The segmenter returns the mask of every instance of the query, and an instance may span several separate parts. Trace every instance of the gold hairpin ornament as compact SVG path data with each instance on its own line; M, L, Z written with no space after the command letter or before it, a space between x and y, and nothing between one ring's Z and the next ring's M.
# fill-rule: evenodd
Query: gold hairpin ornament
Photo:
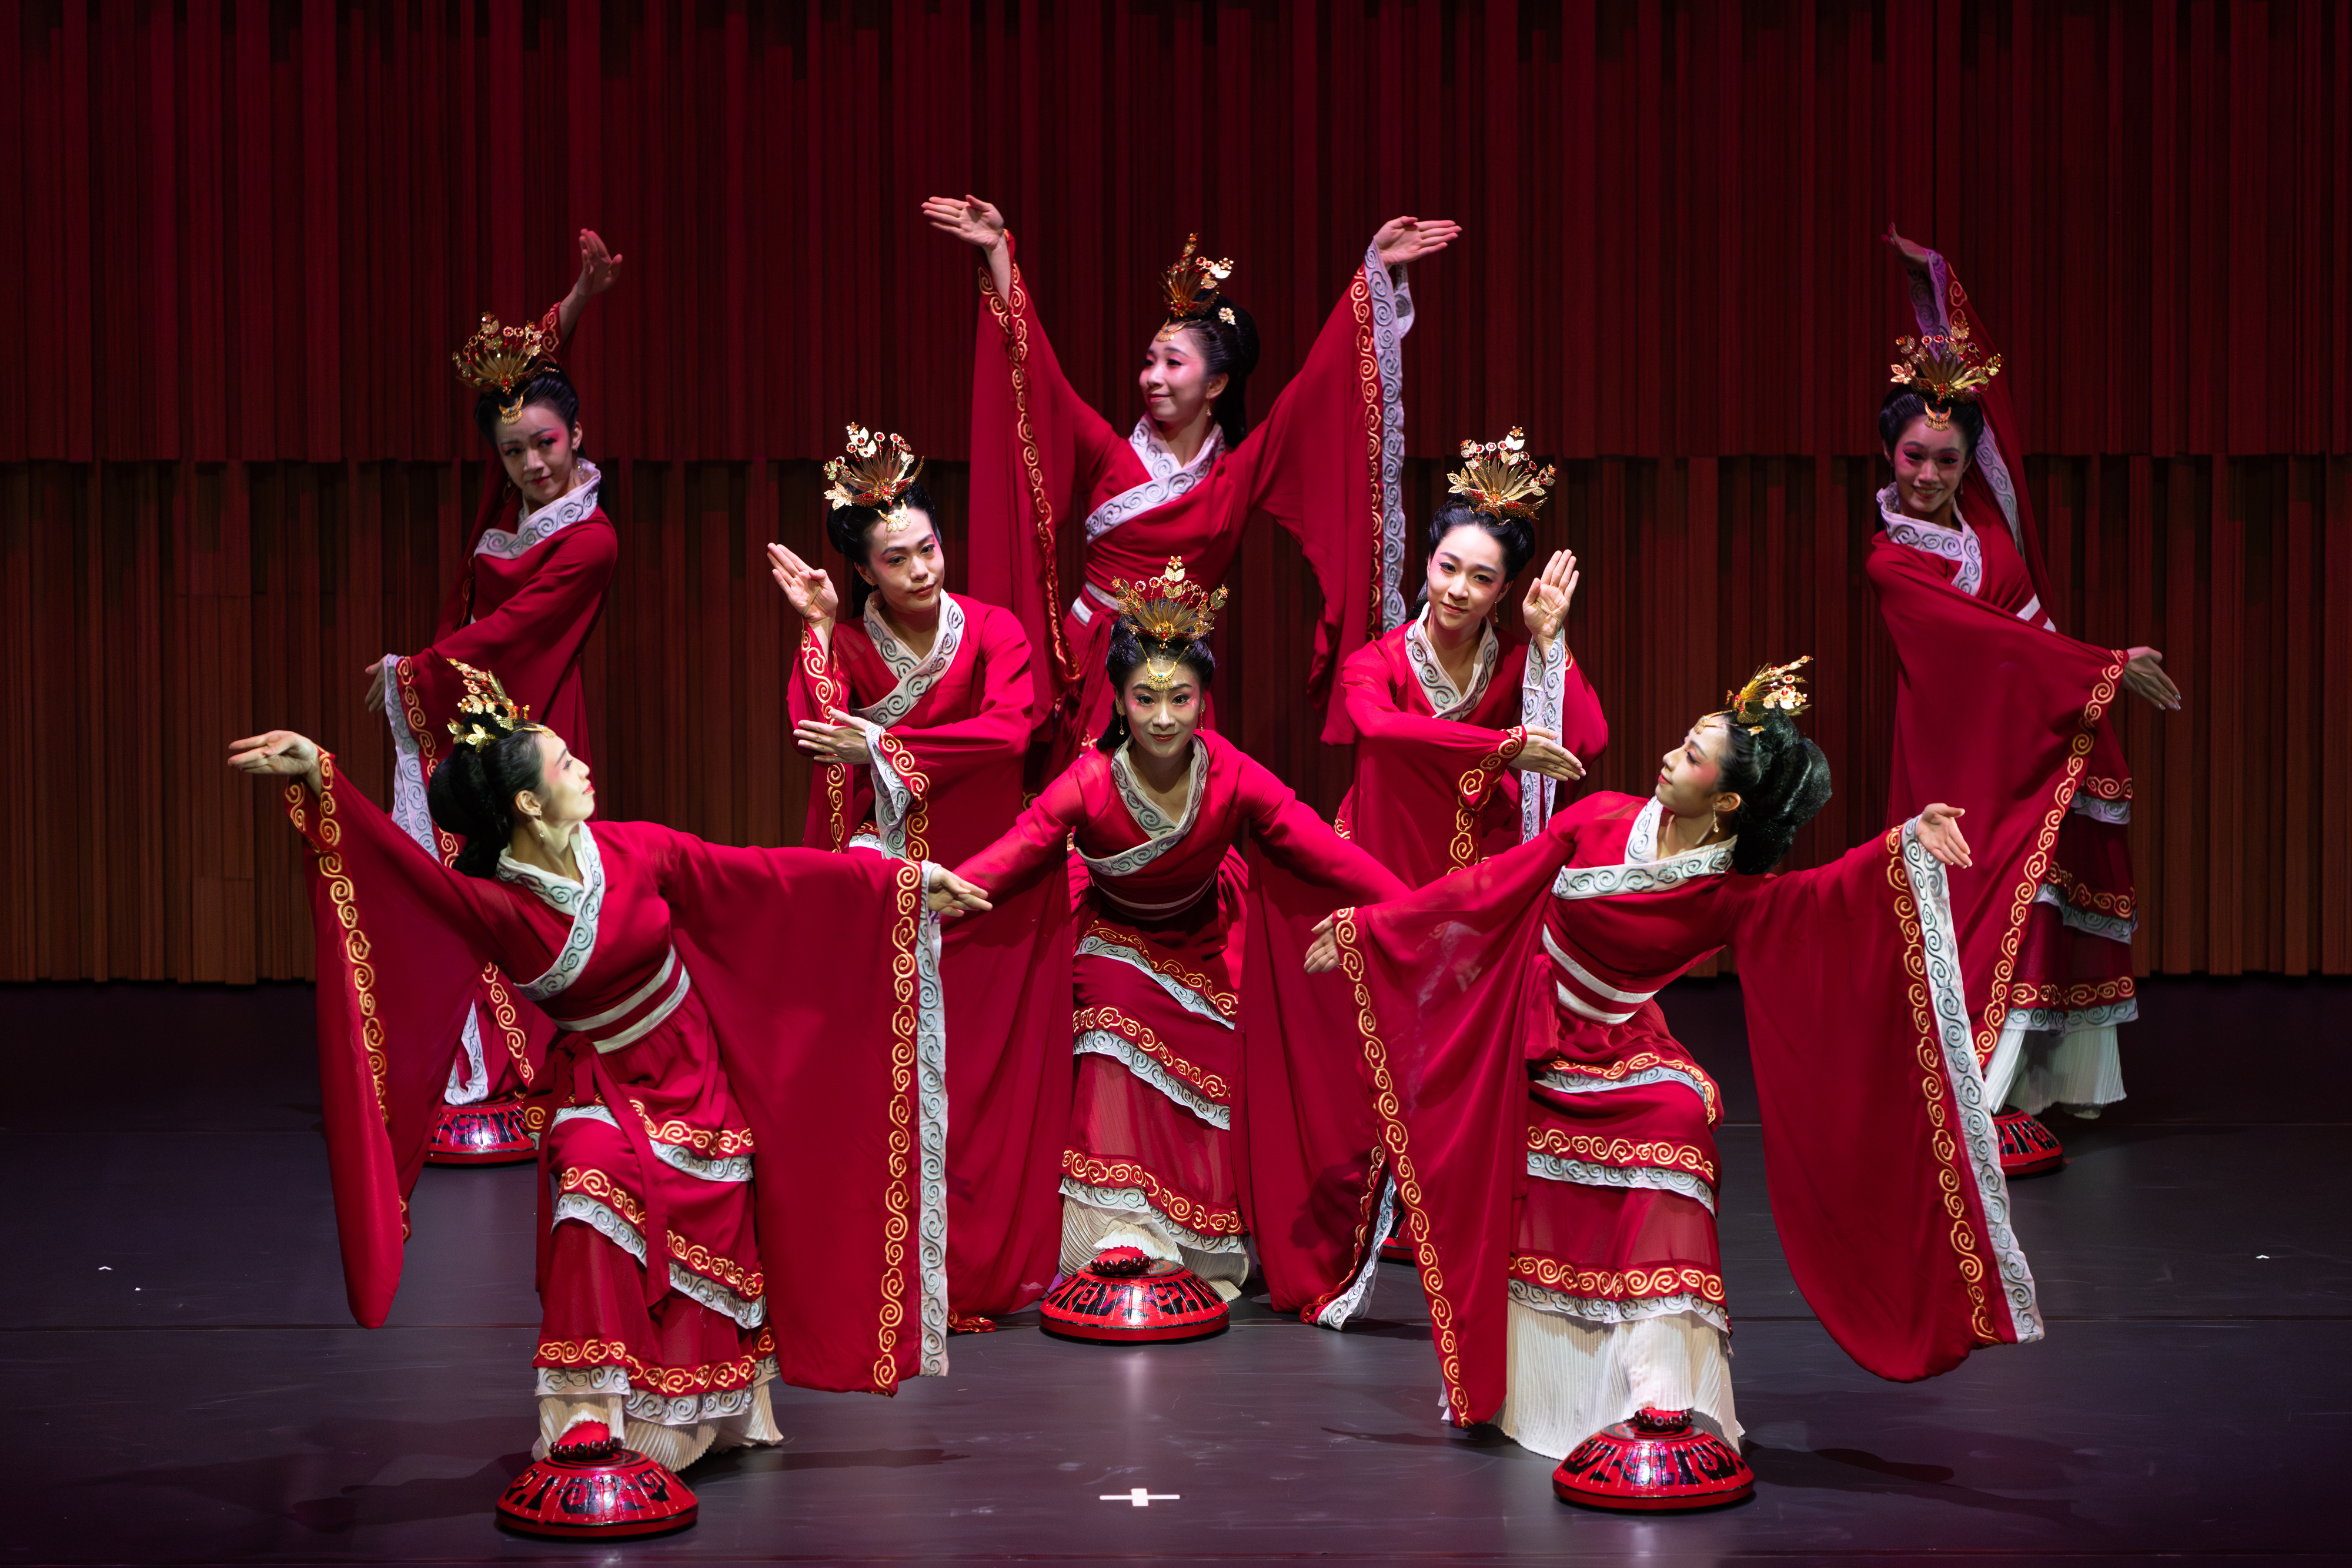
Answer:
M1948 332L1897 339L1895 349L1900 358L1890 366L1890 383L1916 391L1926 402L1926 417L1930 430L1949 430L1954 403L1979 400L2003 366L2000 354L1987 358L1970 335L1965 319L1955 319Z
M1231 277L1236 264L1231 259L1213 259L1198 253L1198 234L1189 234L1180 258L1161 274L1167 319L1156 336L1162 341L1190 324L1213 314L1228 325L1234 325L1234 312L1220 301L1222 284Z
M482 392L496 392L500 397L499 418L503 423L519 420L523 403L520 389L538 373L559 369L556 351L561 342L557 314L552 309L540 322L520 326L504 326L491 314L484 313L476 333L451 356L459 379Z
M1774 711L1792 719L1809 709L1810 700L1801 688L1801 669L1811 662L1810 654L1782 665L1760 668L1738 692L1726 694L1726 706L1718 715L1757 734Z
M1210 591L1188 578L1181 557L1171 557L1162 575L1153 580L1122 581L1118 587L1117 601L1119 612L1133 622L1146 653L1144 667L1149 684L1162 688L1173 683L1181 666L1181 655L1191 644L1208 636L1229 594L1223 586Z
M1465 441L1459 449L1465 466L1449 475L1449 493L1468 500L1475 510L1499 517L1532 518L1545 503L1557 476L1553 465L1538 466L1526 452L1524 432L1515 425L1505 438L1486 443Z
M894 523L906 509L900 501L919 477L924 463L901 435L871 431L854 423L847 426L847 446L844 455L827 461L823 473L830 484L824 495L834 508L866 507L879 510Z
M460 674L465 690L457 704L460 717L446 727L457 741L478 750L520 732L545 732L545 727L530 722L528 706L510 701L494 674L458 661L450 661L451 667Z

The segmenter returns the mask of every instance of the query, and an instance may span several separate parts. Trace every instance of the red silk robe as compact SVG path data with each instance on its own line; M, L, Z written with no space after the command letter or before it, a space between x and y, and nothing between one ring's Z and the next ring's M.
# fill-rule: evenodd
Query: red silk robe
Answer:
M931 652L919 659L894 639L871 597L865 616L835 625L827 649L804 634L787 692L792 718L824 721L831 710L850 712L866 731L874 765L817 767L803 844L954 864L986 846L1023 810L1023 764L1031 727L1030 646L1010 612L966 597L948 595ZM946 922L940 967L953 1050L946 1065L950 1100L959 1110L948 1131L949 1287L951 1313L960 1322L1016 1311L1039 1298L1054 1280L1060 1215L1057 1185L1072 1089L1068 1053L1034 1049L1034 1040L1063 1027L1069 990L1068 902L1063 889L1041 884L1002 900L990 916Z
M1651 998L1669 981L1722 946L1738 950L1762 1112L1775 1223L1797 1282L1840 1346L1878 1375L1910 1380L1949 1369L1978 1346L2041 1336L2032 1277L2012 1232L1997 1137L1970 1045L1941 869L1901 826L1820 869L1769 877L1731 873L1727 842L1660 861L1642 858L1638 831L1655 848L1657 813L1636 798L1602 792L1559 814L1537 840L1389 904L1342 913L1337 935L1360 1021L1360 1045L1432 1317L1450 1412L1458 1425L1492 1418L1506 1397L1508 1301L1609 1323L1674 1312L1725 1322L1713 1222L1715 1088L1673 1040Z
M617 535L598 503L599 472L583 460L581 485L564 497L521 516L520 492L504 481L488 491L467 549L467 569L452 589L430 645L409 656L386 656L385 709L394 742L393 817L416 842L449 863L460 841L433 826L426 805L425 787L447 747L465 685L454 662L495 674L507 694L585 758L590 750L579 658L600 612L617 559ZM460 1024L448 1099L467 1104L521 1093L532 1088L552 1030L534 1009L519 1008L495 971L485 967L475 1007Z
M2110 1031L2101 1049L2112 1059L2112 1027L2137 1016L2130 949L2137 917L2127 839L2132 779L2105 712L2112 690L2091 709L2016 705L2019 660L2046 672L2042 683L2067 692L2082 685L2081 671L2116 656L2058 634L2048 611L2049 587L2029 496L2022 483L2021 437L2005 376L1995 379L1980 402L1987 417L1948 530L1901 517L1890 491L1881 493L1882 524L1868 566L1904 671L1896 709L1889 820L1903 821L1933 799L1972 807L1980 797L2008 800L2042 780L2019 766L2012 737L2019 728L2063 722L2080 731L2086 745L2067 789L2039 830L2031 885L1994 885L1969 872L1952 883L1989 1085L2007 1095L2027 1031ZM1986 329L1940 256L1931 256L1930 277L1913 279L1914 311L1922 332L1942 332L1960 319L1990 352ZM1944 601L1963 595L2036 634L1990 635L1986 619L1955 613ZM2100 1074L2120 1094L2112 1066Z
M289 787L287 809L312 851L310 886L319 951L318 1032L331 1174L351 1307L363 1326L381 1325L398 1284L407 1207L446 1070L446 1046L481 966L492 964L562 1029L541 1086L554 1112L542 1143L541 1393L595 1392L709 1406L646 1419L703 1419L770 1375L813 1388L891 1392L902 1377L945 1369L944 1048L933 928L924 910L920 867L878 857L719 847L652 823L608 822L581 829L579 884L502 861L499 880L471 880L425 854L326 759L324 794Z
M1357 731L1354 784L1338 816L1341 832L1414 887L1535 836L1551 814L1557 781L1512 768L1530 725L1555 730L1564 748L1589 763L1607 744L1606 722L1592 687L1560 643L1548 662L1530 659L1528 643L1507 644L1486 628L1468 692L1456 690L1426 639L1423 615L1357 651L1347 662L1340 676L1349 718Z
M1055 766L1066 767L1105 726L1110 705L1105 658L1118 583L1159 577L1173 557L1202 585L1223 582L1250 516L1264 511L1296 536L1318 580L1323 601L1310 691L1319 706L1337 663L1406 615L1399 587L1404 552L1401 342L1413 321L1411 292L1369 251L1299 371L1232 452L1216 431L1190 465L1178 464L1144 418L1124 437L1080 399L1063 375L1017 265L1009 300L998 298L984 268L975 359L971 445L971 588L981 598L1013 608L1034 646L1048 651L1035 665L1038 718L1055 717ZM1060 532L1082 525L1087 536L1083 582L1065 608L1055 560ZM1342 743L1352 736L1344 710L1329 709L1324 739Z
M1078 1060L1069 1143L1062 1162L1062 1195L1097 1208L1148 1214L1191 1251L1241 1256L1244 1233L1254 1235L1272 1281L1297 1254L1309 1260L1292 1273L1342 1276L1369 1265L1370 1213L1328 1211L1297 1157L1261 1158L1259 1150L1298 1142L1284 1115L1259 1115L1259 1088L1312 1107L1358 1089L1343 1040L1285 1040L1265 997L1326 980L1303 974L1306 930L1347 897L1394 897L1405 890L1393 875L1342 840L1265 768L1218 735L1197 733L1192 788L1183 820L1171 822L1135 788L1123 759L1091 749L1050 785L1008 832L958 870L998 898L1041 881L1060 886L1073 841L1087 878L1076 913L1074 1009L1067 1030L1044 1032L1029 1047L1041 1052L1071 1042Z

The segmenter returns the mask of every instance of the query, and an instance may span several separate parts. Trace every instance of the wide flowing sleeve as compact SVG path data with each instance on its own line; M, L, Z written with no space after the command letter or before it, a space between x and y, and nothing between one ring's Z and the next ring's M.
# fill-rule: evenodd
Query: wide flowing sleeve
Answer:
M655 848L680 949L718 1034L724 1066L756 1140L755 1212L777 1343L779 1375L801 1387L890 1394L903 1378L946 1371L945 1036L937 922L925 908L923 867L916 862L799 849L727 848L646 823L627 826Z
M1335 831L1261 766L1244 758L1244 804L1252 827L1243 924L1242 1023L1244 1092L1236 1098L1234 1124L1236 1175L1275 1308L1336 1330L1361 1310L1376 1264L1387 1165L1357 1051L1349 989L1336 974L1308 975L1303 962L1317 925L1341 904L1402 897L1410 890L1392 872Z
M1826 866L1752 883L1732 927L1760 1104L1774 1223L1797 1283L1832 1336L1863 1367L1888 1379L1915 1380L1948 1370L1979 1346L2041 1338L2032 1278L2014 1234L1992 1115L1973 1050L1945 870L1917 841L1915 821L1893 829Z
M876 770L876 807L887 839L903 826L908 852L920 856L930 836L923 824L930 800L985 773L1016 764L1028 747L1034 695L1030 643L1013 614L992 606L976 610L968 619L968 633L978 639L980 706L966 717L931 725L909 724L866 728Z
M997 841L954 868L958 875L987 891L992 899L1026 889L1049 870L1066 868L1070 831L1087 819L1087 808L1077 773L1087 762L1085 756L1051 783Z
M999 296L983 267L974 360L971 446L969 580L972 597L1009 608L1031 645L1047 653L1033 665L1033 713L1041 720L1081 677L1063 630L1065 599L1058 578L1058 536L1063 528L1084 519L1087 501L1127 448L1123 439L1071 388L1055 358L1016 260L1009 299Z
M1969 478L1979 483L1994 501L2025 565L2033 590L2047 612L2054 603L2030 493L2023 481L2024 445L2012 392L2014 366L1994 378L1978 398L1987 421L1972 455ZM1944 256L1930 249L1926 275L1905 269L1915 321L1921 334L1945 335L1962 328L1989 359L1997 351L1987 327Z
M1952 905L1958 913L1958 942L1980 1063L1989 1062L2002 1032L2021 936L2121 680L2126 656L2025 622L1951 587L1918 554L1881 534L1866 562L1898 660L1897 727L1889 795L1894 811L1905 817L1938 800L1964 809L1974 864L1952 873Z
M1560 636L1544 650L1529 644L1521 675L1521 726L1552 730L1563 748L1589 766L1607 744L1607 723L1595 690ZM1521 783L1521 841L1534 839L1555 811L1561 783L1546 775L1528 773Z
M1339 745L1353 739L1353 726L1345 703L1327 703L1334 673L1356 650L1407 619L1401 586L1405 554L1402 344L1414 319L1411 293L1370 247L1297 373L1237 448L1220 462L1239 490L1234 523L1262 509L1297 537L1319 584L1322 601L1309 683L1310 700L1327 709L1323 740Z
M315 1004L322 1114L348 1299L354 1319L367 1328L383 1324L400 1281L407 1203L445 1089L464 1014L487 962L499 961L526 936L507 894L442 865L343 776L332 756L321 755L322 791L295 783L284 792L289 817L310 851L308 873L318 977Z
M1342 693L1356 735L1355 783L1348 810L1354 841L1393 862L1408 881L1418 883L1477 859L1481 815L1496 790L1507 788L1509 767L1525 746L1525 725L1498 729L1433 717L1401 707L1381 645L1369 643L1348 660L1341 674ZM1444 861L1413 855L1409 850L1442 838L1448 848Z
M1578 827L1595 808L1588 800L1559 815L1538 839L1387 904L1339 912L1335 927L1355 1035L1385 1161L1396 1186L1403 1235L1413 1246L1452 1420L1464 1426L1492 1418L1506 1395L1507 1282L1516 1197L1524 1171L1528 1046L1552 1028L1546 959L1540 946L1545 904L1553 875L1573 852Z
M600 612L617 561L617 534L601 514L572 523L535 548L544 555L524 585L499 607L469 623L445 630L429 647L398 661L395 675L410 727L428 726L420 739L440 740L428 733L432 716L454 715L464 691L462 676L451 667L457 662L495 674L509 695L538 708L577 661ZM564 738L584 755L585 736L569 736Z
M812 783L802 842L805 848L837 851L845 847L862 818L866 798L851 766L828 760L812 764ZM831 643L804 627L785 687L789 722L829 722L828 713L850 709L853 693L833 653ZM843 629L836 625L833 637L842 636Z

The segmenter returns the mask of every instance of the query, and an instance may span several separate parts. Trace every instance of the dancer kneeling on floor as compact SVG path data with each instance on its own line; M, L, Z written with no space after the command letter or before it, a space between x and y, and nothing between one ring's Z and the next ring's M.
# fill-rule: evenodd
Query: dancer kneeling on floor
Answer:
M1160 579L1122 585L1107 666L1117 704L1109 728L1041 794L1005 835L957 869L989 898L1004 898L1066 865L1082 884L1075 926L1076 1097L1063 1170L1062 1270L1075 1275L1102 1249L1123 1245L1190 1267L1230 1301L1248 1274L1246 1199L1231 1138L1242 1110L1244 992L1271 977L1241 963L1244 929L1277 898L1312 905L1282 964L1296 977L1309 924L1341 900L1393 897L1406 891L1395 876L1345 841L1269 772L1227 740L1195 727L1215 661L1205 640L1224 592L1209 593L1174 559ZM1288 1241L1287 1215L1261 1245Z
M946 871L889 858L718 846L650 822L598 822L589 771L556 734L529 721L488 674L460 665L469 684L454 744L430 786L435 821L466 841L453 869L420 850L306 737L281 729L235 743L232 768L288 778L287 810L311 848L322 1087L348 1291L360 1322L380 1324L398 1283L406 1208L446 1074L448 1030L485 962L495 964L562 1030L551 1061L537 1272L544 1316L535 1362L540 1453L616 1437L672 1469L736 1443L776 1441L768 1383L888 1393L902 1377L945 1371L943 1045L932 912L988 907ZM903 1006L899 977L916 976L915 1007Z
M1654 996L1670 980L1727 945L1738 956L1780 1236L1797 1281L1833 1337L1870 1371L1906 1380L1948 1370L1978 1345L2040 1337L2032 1279L2009 1226L2007 1192L1955 967L1944 866L1969 863L1956 810L1938 804L1822 868L1766 876L1831 792L1826 761L1791 721L1803 706L1792 665L1764 672L1722 712L1701 718L1664 757L1651 799L1597 792L1558 815L1538 839L1387 905L1339 913L1322 928L1308 966L1343 970L1355 989L1366 1066L1433 1318L1451 1419L1496 1422L1523 1445L1557 1458L1643 1409L1682 1414L1737 1444L1717 1229L1717 1086L1670 1032Z

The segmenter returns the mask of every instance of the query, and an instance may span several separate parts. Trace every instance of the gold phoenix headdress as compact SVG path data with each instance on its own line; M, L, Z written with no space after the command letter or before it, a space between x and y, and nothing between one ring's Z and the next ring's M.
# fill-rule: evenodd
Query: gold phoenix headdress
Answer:
M1719 714L1729 721L1748 727L1752 734L1759 730L1771 713L1777 710L1792 719L1808 709L1811 700L1801 688L1802 677L1798 672L1810 662L1810 654L1782 665L1760 668L1738 693L1726 693L1727 706Z
M895 523L906 509L900 500L919 477L923 463L901 435L869 431L854 423L847 426L847 449L843 456L829 460L823 470L831 486L824 494L834 508L867 507L882 510L886 518Z
M1924 397L1928 428L1939 431L1949 429L1953 402L1977 400L2002 368L2002 358L1996 353L1988 360L1971 338L1966 320L1956 313L1949 332L1898 339L1895 347L1901 358L1890 366L1892 384L1910 387Z
M1549 464L1538 469L1533 459L1526 454L1523 430L1514 426L1507 435L1493 443L1463 442L1460 450L1465 466L1449 476L1449 493L1467 499L1476 510L1499 517L1532 518L1548 498L1547 491L1556 481L1556 469Z
M494 315L485 313L476 332L452 357L458 378L480 392L499 393L499 420L510 423L520 417L523 401L515 389L542 371L559 369L560 331L557 310L552 308L539 323L522 326L502 326Z
M1214 260L1197 252L1198 234L1189 234L1182 254L1161 276L1168 317L1157 336L1164 340L1190 322L1202 319L1213 312L1229 326L1235 322L1232 309L1218 303L1222 283L1231 276L1235 264L1230 258Z
M1228 595L1223 586L1211 591L1188 579L1181 557L1171 557L1166 571L1156 580L1121 581L1116 596L1119 612L1134 622L1146 654L1144 667L1149 683L1161 688L1172 684L1181 669L1181 654L1192 643L1208 636Z
M460 717L446 727L457 742L480 749L521 731L545 732L545 727L529 721L529 707L509 699L496 675L457 660L450 664L463 678L465 693L457 704Z

